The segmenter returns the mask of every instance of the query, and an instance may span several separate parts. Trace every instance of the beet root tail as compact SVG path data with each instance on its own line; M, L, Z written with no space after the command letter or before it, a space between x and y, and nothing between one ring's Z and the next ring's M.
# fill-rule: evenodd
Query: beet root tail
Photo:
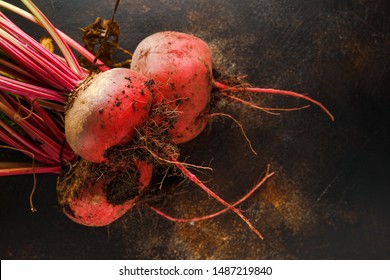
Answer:
M248 226L259 238L263 240L264 238L262 235L245 216L236 208L232 205L228 203L215 193L211 190L198 179L196 175L195 175L187 169L184 165L179 162L174 158L171 158L171 162L173 162L178 169L190 180L196 184L196 185L202 189L209 195L215 199L223 205L228 209L237 214Z
M158 209L150 205L148 207L159 215L173 222L182 223L188 223L201 221L209 219L214 218L230 210L229 208L225 207L225 208L221 210L204 216L188 218L179 218L173 217ZM276 173L273 172L269 173L269 169L267 171L263 178L247 193L240 199L230 205L234 207L242 203L247 199L258 189L271 177Z
M235 92L243 92L264 93L268 94L281 95L290 96L306 100L322 109L329 117L333 122L335 119L331 112L321 103L305 95L296 92L284 90L275 89L271 88L263 88L241 87L231 87L222 83L215 81L214 80L213 85L214 87L222 92L226 91Z

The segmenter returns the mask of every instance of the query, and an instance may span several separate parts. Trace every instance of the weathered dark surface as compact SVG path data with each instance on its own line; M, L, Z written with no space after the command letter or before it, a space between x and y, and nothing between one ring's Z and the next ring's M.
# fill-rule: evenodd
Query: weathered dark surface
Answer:
M216 66L231 74L246 74L250 83L264 87L276 87L306 93L324 103L335 114L336 120L333 124L323 112L313 106L306 110L273 116L238 105L219 106L216 110L230 113L241 120L259 156L253 156L236 127L227 119L215 119L206 132L182 148L182 153L190 163L210 162L215 171L202 177L212 189L229 201L237 200L259 179L269 163L277 173L266 185L241 206L246 215L264 234L266 240L260 241L235 214L229 213L208 221L192 224L175 224L158 217L147 208L141 206L107 228L85 228L70 222L56 207L55 176L38 176L39 185L34 200L38 213L29 212L28 198L32 185L32 176L24 176L9 178L0 177L0 257L9 259L75 259L123 259L381 259L390 257L389 181L388 176L390 169L389 105L390 71L389 67L390 29L388 1L348 0L311 1L203 0L183 1L122 0L117 16L122 29L121 45L131 51L146 35L163 30L178 30L198 35L210 44L214 51ZM53 1L36 1L56 26L75 38L82 38L78 28L88 25L98 16L109 18L113 4L103 0L85 1ZM162 209L178 217L203 215L221 208L194 186L180 188L180 194L166 199ZM253 98L267 106L296 106L306 104L293 98L262 95ZM17 154L1 151L0 159L15 158Z

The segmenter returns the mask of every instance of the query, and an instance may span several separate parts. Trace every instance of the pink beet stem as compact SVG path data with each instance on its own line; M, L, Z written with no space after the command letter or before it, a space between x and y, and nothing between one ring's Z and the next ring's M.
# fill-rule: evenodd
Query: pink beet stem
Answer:
M35 53L30 52L23 49L19 49L14 45L0 38L0 46L7 51L10 57L11 57L21 65L36 75L47 84L53 87L58 90L65 91L69 91L73 90L76 86L78 82L75 81L71 82L66 78L64 74L59 71L55 66L51 65L46 61L40 57Z
M84 73L81 68L77 60L74 55L71 51L68 45L60 35L56 29L43 13L38 8L31 0L21 0L30 11L34 15L38 22L40 22L45 29L51 36L59 48L65 59L70 69L78 76L79 80L85 78Z
M40 149L46 153L50 157L51 157L54 162L60 162L59 156L61 149L61 144L52 139L52 138L38 128L27 121L21 118L13 118L18 115L16 110L10 106L9 107L3 98L0 103L0 111L1 111L10 118L23 130L28 134L30 138L40 143Z
M29 97L33 99L38 98L42 99L47 100L57 101L63 103L65 102L65 97L57 91L42 87L34 85L29 84L9 78L4 76L0 76L0 90L4 90L4 91L23 96Z
M29 123L48 135L58 139L61 144L65 139L64 133L60 131L58 127L48 115L44 109L40 106L37 99L24 98L29 104L31 108L26 108L27 104L22 104L23 97L17 97L15 98L8 94L0 94L0 101L2 103L1 107L6 106L15 110L17 110L17 114L13 117L22 118L29 121Z
M9 134L7 129L4 127L4 123L0 121L0 141L4 142L5 143L11 147L22 152L28 156L34 155L34 158L38 161L42 163L49 164L53 164L53 160L48 157L44 152L40 150L30 142L22 138L23 140L17 139L19 138L14 136L16 135Z
M29 166L31 167L25 167L5 168L0 168L0 177L3 176L19 175L34 174L39 174L50 173L59 174L60 172L60 166L39 166L35 167Z
M1 71L8 74L12 77L14 77L18 79L18 80L22 80L29 83L30 84L41 84L39 80L33 75L29 72L22 68L4 59L0 59L0 71Z
M49 69L58 70L58 74L65 78L69 78L69 80L77 81L81 79L70 69L68 65L55 56L49 51L23 31L15 24L11 21L3 14L0 13L0 26L11 36L15 38L17 42L19 42L26 51L31 51L34 55L39 56L44 60L47 65L43 65Z
M70 37L58 29L56 29L56 30L66 43L75 50L88 60L88 61L92 63L96 59L95 55L94 55L87 50L81 45ZM42 23L37 20L33 15L26 11L20 8L5 2L0 1L0 6L7 9L11 10L11 11L40 26L43 27ZM110 68L105 65L104 64L101 60L97 59L96 64L97 68L101 70L102 71L106 71L110 69Z
M54 161L50 159L45 152L40 149L33 143L22 136L13 129L11 128L2 121L0 119L0 133L1 131L0 139L6 143L7 143L13 147L14 147L21 150L26 150L33 154L34 154L35 158L41 162L46 163L54 163ZM29 155L31 154L26 154Z

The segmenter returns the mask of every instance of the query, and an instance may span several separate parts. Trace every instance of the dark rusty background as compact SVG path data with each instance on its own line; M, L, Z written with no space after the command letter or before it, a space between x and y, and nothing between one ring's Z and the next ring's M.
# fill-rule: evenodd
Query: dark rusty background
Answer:
M274 116L233 104L219 104L215 111L230 113L242 122L259 156L252 155L237 128L227 119L216 118L200 137L182 147L182 156L189 162L198 164L211 162L214 172L200 175L207 185L229 201L237 200L261 177L268 163L277 174L240 207L266 238L261 242L235 214L227 213L215 219L193 224L175 224L160 217L141 205L110 226L103 228L86 228L73 223L60 212L56 204L55 175L38 175L38 187L34 199L38 212L33 215L29 210L28 198L32 185L32 176L0 177L0 255L2 259L275 259L390 259L389 179L390 169L389 105L390 73L389 62L390 32L388 0L241 0L185 0L122 0L116 18L121 26L121 45L131 51L146 35L163 30L174 30L192 33L206 40L214 50L215 64L227 74L248 75L247 81L254 85L287 89L305 93L322 102L335 114L336 122L331 122L321 110L312 105L309 109ZM98 16L109 18L114 1L36 0L37 4L60 30L77 39L82 38L78 28L88 25ZM166 197L159 206L176 217L199 216L220 209L220 205L194 186L182 186L175 195ZM253 97L257 101L270 107L297 106L307 104L294 98L262 95ZM44 32L13 16L37 37L43 36ZM1 150L0 160L19 158L19 154Z

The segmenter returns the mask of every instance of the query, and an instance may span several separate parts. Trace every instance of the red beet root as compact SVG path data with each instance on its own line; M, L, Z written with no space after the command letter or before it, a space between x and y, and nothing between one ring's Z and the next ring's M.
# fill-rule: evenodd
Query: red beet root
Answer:
M113 146L128 143L134 135L136 127L140 126L148 117L150 108L152 101L152 96L151 92L147 86L147 80L144 76L129 69L117 68L96 75L89 79L76 90L72 101L65 115L65 132L67 141L75 153L85 159L95 163L100 163L106 161L104 154L106 150Z
M108 201L107 190L111 182L106 181L103 176L92 183L91 181L80 187L74 196L67 200L65 205L63 205L64 213L74 222L87 226L104 226L113 222L119 218L135 205L136 202L150 183L152 175L152 166L144 162L137 162L136 165L138 169L139 176L138 181L138 185L132 186L127 186L129 190L134 192L134 197L120 204L113 204Z
M161 94L157 98L156 102L164 102L169 103L169 107L177 112L177 119L171 130L172 141L177 144L183 143L189 141L197 136L205 127L207 123L207 117L203 116L208 112L212 84L211 79L212 66L211 51L205 42L194 36L183 33L171 31L156 33L144 39L137 47L132 57L131 69L140 73L151 79L153 79Z

